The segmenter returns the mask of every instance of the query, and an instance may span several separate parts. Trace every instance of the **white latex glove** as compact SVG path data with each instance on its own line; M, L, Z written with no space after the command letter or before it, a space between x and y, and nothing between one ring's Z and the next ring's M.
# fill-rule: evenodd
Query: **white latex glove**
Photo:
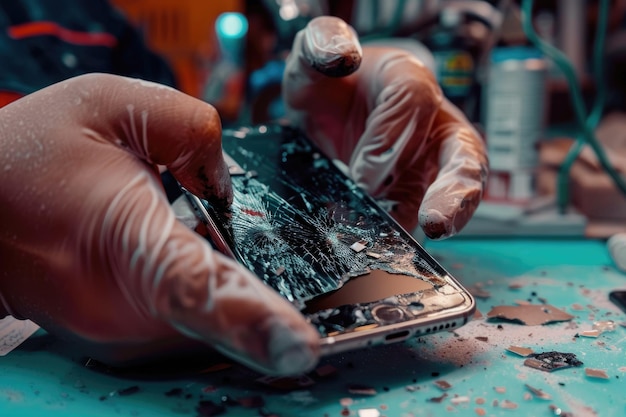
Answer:
M455 234L467 223L480 202L488 171L486 149L482 139L459 109L446 100L430 70L406 51L380 46L361 47L356 34L349 25L335 17L323 16L313 20L296 36L283 81L283 92L289 118L298 126L331 157L340 160L349 166L349 175L375 198L393 203L390 213L410 232L419 224L430 238L444 238Z
M166 165L185 187L203 197L228 203L232 196L228 172L221 156L221 129L218 115L211 106L164 86L110 75L95 74L74 78L34 93L0 109L0 268L0 318L8 314L34 321L48 331L76 342L82 352L105 362L118 364L155 358L164 353L208 345L262 372L281 374L300 373L314 366L318 355L318 335L297 310L241 266L213 251L200 236L177 222L161 188L156 165Z

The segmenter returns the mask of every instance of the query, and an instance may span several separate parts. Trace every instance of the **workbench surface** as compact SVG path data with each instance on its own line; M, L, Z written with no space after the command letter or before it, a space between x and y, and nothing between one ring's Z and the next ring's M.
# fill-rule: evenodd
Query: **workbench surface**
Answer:
M0 359L0 416L202 416L223 415L246 416L350 416L365 417L388 416L567 416L626 416L626 328L618 324L626 321L626 316L607 299L610 290L626 287L626 275L614 268L603 241L589 240L454 239L443 242L429 242L424 246L467 287L476 290L479 315L465 327L396 344L325 358L317 371L296 380L270 381L221 357L191 358L186 362L164 362L149 369L113 370L89 361L63 343L40 331L11 353ZM574 316L571 321L532 326L485 317L493 306L547 303ZM524 365L525 358L507 350L511 346L529 347L536 353L555 351L575 354L583 365L547 372ZM614 331L603 332L597 337L582 337L581 333L592 328L594 322L612 320L617 324ZM604 370L608 379L586 376L585 368ZM539 390L551 398L542 399L531 388Z

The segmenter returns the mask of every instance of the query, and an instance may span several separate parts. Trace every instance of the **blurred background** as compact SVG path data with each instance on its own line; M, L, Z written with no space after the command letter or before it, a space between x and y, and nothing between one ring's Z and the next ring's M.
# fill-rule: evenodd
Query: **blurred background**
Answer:
M283 118L280 84L286 56L297 31L318 15L336 15L351 23L365 43L389 43L413 51L435 74L445 95L461 109L485 137L492 167L483 204L461 236L578 236L607 237L626 229L626 188L622 175L626 170L626 82L623 76L626 65L626 0L544 0L537 2L522 0L233 0L208 1L182 0L110 0L109 6L137 32L133 35L171 71L171 78L155 72L156 64L144 65L142 70L113 67L81 69L77 62L88 61L56 49L48 55L39 79L49 75L53 59L62 59L63 68L73 67L73 73L60 72L59 78L94 69L140 76L169 84L212 104L219 110L225 126L263 123ZM7 25L8 40L30 40L30 54L41 39L31 39L33 33L56 37L67 44L77 32L111 32L105 24L93 25L93 20L104 15L103 9L89 12L82 21L66 21L69 9L93 8L104 1L89 2L90 7L66 0L51 6L44 1L29 0L17 1L0 0L0 23ZM0 38L0 55L6 67L22 68L29 62L2 57L8 50ZM118 54L126 62L145 63L149 56L135 51ZM26 22L59 20L53 29L27 26ZM0 92L12 93L0 72ZM17 96L31 91L15 88ZM118 45L130 35L118 36Z

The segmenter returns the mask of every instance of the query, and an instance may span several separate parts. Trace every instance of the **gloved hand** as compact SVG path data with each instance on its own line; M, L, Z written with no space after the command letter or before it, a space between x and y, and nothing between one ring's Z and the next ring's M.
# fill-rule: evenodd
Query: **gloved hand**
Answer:
M98 74L78 77L46 88L0 109L0 268L0 317L10 314L18 318L29 318L49 331L74 341L83 352L105 362L118 364L153 358L170 351L209 345L262 372L291 375L312 368L318 357L318 335L297 310L241 266L213 251L199 235L177 222L162 189L155 166L164 164L185 187L203 197L228 202L232 197L228 172L221 156L221 129L218 115L211 106L169 88L150 83L109 75Z
M292 51L288 58L283 83L283 94L290 120L299 127L330 156L348 165L350 177L375 198L391 205L390 213L410 232L419 224L429 238L443 238L455 234L466 224L479 204L488 170L486 148L481 138L458 108L445 99L432 73L413 56L402 50L379 46L361 47L357 36L350 26L338 18L325 16L313 20L297 34Z

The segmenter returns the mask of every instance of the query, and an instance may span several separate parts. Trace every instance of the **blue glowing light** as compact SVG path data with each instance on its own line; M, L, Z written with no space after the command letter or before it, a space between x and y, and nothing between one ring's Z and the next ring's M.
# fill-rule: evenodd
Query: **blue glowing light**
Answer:
M215 24L218 35L225 38L240 38L244 36L248 29L248 23L246 18L243 14L235 12L229 12L220 14L218 17Z

